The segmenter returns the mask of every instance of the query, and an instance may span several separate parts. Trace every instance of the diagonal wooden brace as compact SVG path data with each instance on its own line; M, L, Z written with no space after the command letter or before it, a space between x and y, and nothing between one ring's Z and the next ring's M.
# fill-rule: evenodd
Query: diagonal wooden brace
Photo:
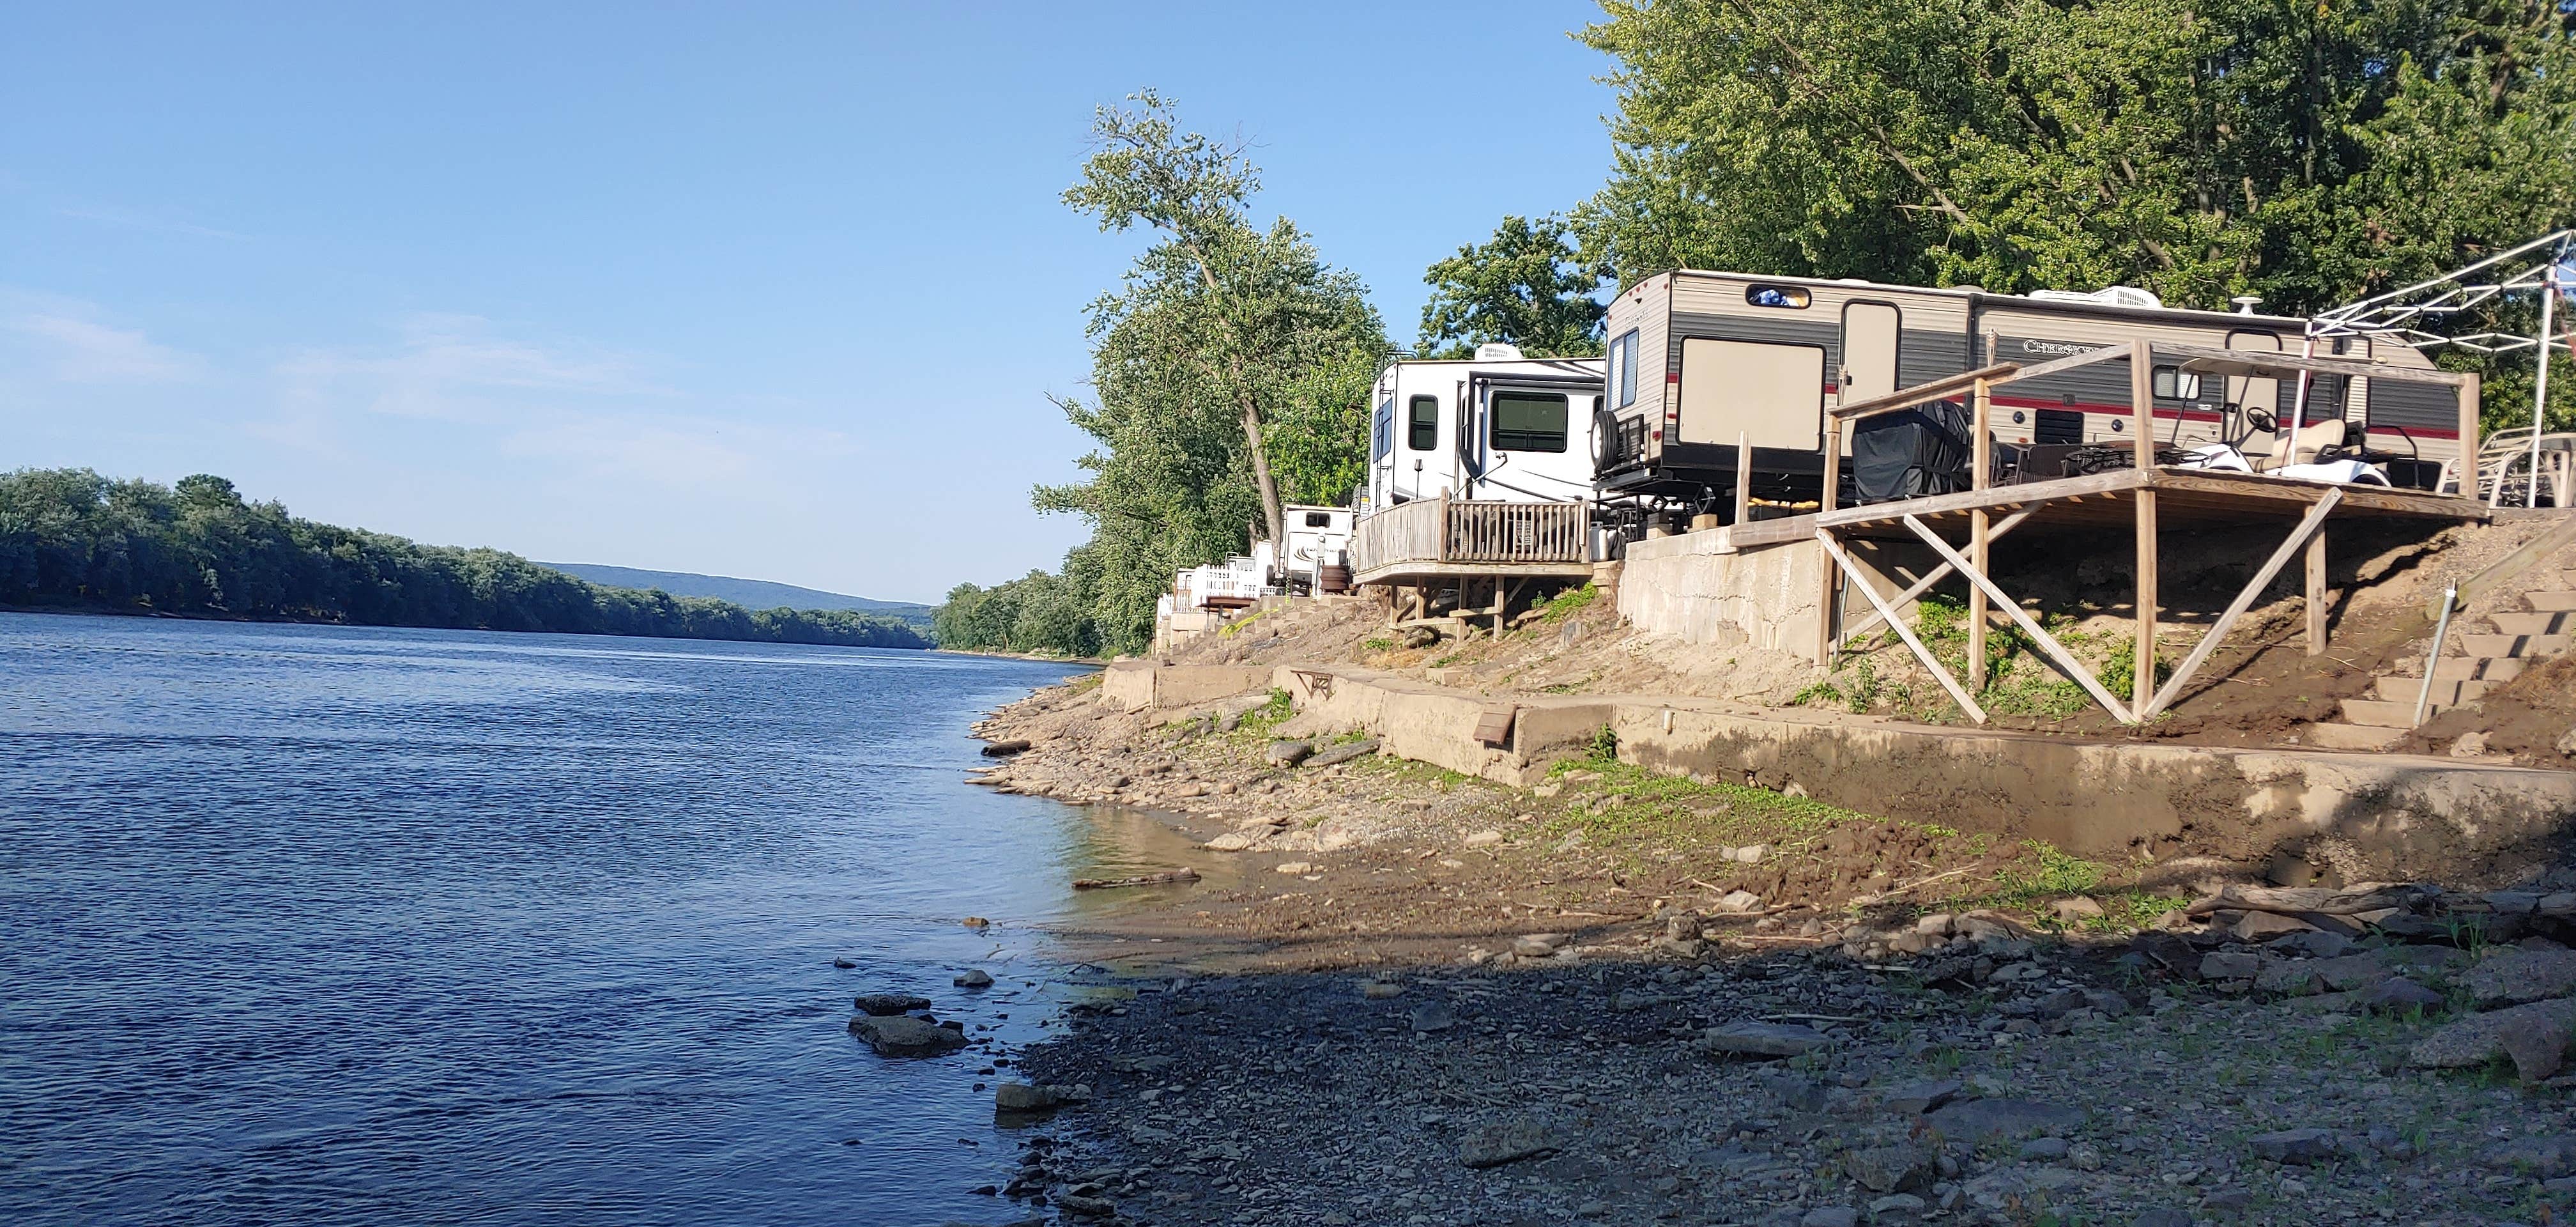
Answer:
M2345 493L2339 486L2328 490L2207 631L2195 647L2152 698L2140 719L2152 718L2175 700L2184 684L2196 673L2232 628L2288 562L2320 530Z
M1955 569L1981 589L2064 672L2123 724L2137 724L2128 707L2111 694L2077 659L2024 612L2013 599L1913 515L1903 516L1903 523L1945 559Z
M1888 602L1892 606L1901 606L1915 599L1951 573L1954 567L1944 562L1907 587ZM1988 531L1989 543L2001 538L2034 514L2035 509L2025 509L2013 513L1991 526ZM1843 634L1837 645L1846 643L1875 629L1883 617L1874 611L1870 616Z
M1827 530L1820 527L1816 535L1819 545L1834 558L1855 589L1865 596L1920 661L1977 724L1987 723L1987 714L1967 693L1954 677L1928 650L1894 612L1885 598L1881 597L1857 564Z

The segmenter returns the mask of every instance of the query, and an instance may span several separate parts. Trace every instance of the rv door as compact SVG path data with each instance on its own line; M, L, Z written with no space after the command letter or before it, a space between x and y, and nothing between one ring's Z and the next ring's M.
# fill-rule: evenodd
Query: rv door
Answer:
M1816 452L1822 445L1826 353L1822 346L1695 337L1683 340L1678 435L1680 443L1734 446L1740 434L1754 446Z

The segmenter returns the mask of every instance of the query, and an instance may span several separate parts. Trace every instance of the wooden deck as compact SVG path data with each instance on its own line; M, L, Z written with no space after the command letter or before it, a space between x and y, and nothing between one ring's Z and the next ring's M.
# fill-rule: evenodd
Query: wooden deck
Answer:
M1591 574L1589 505L1585 503L1473 501L1442 498L1403 503L1374 514L1356 523L1351 546L1353 577L1356 584L1423 584L1465 578L1586 578Z

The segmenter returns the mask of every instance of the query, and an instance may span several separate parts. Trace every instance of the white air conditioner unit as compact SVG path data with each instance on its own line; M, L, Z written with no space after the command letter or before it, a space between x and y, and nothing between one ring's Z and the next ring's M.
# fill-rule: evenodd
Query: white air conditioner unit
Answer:
M2037 300L2065 302L2077 302L2136 308L2161 309L2164 305L2158 296L2148 290L2127 286L2114 286L2091 292L2052 290L2033 291L2024 296Z
M1480 362L1524 361L1523 352L1515 345L1497 342L1487 342L1479 345L1475 353L1475 360Z

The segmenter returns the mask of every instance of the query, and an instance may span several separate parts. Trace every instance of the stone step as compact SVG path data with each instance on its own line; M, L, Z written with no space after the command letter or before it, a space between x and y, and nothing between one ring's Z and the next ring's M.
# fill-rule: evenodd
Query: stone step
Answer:
M2340 705L2345 721L2352 724L2403 729L2414 727L2414 704L2411 700L2399 701L2361 699L2344 699ZM2435 704L2426 707L2425 718L2429 719L2444 710L2443 705Z
M2478 680L2446 679L2436 675L2430 694L2431 702L2444 707L2479 700L2491 683ZM2390 675L2375 678L2374 695L2376 699L2403 703L2412 706L2424 682L2420 676L2411 677Z
M2439 659L2435 666L2435 679L2478 680L2492 683L2507 681L2518 675L2527 663L2519 659L2466 656L2452 656Z
M2576 614L2553 612L2502 613L2491 615L2490 620L2498 632L2509 635L2538 637L2557 636L2564 637L2572 622L2576 622Z
M2570 645L2571 637L2567 635L2550 635L2534 636L2507 634L2473 634L2460 635L2460 643L2465 655L2476 656L2529 659L2552 655L2565 651Z
M2305 733L2306 744L2323 749L2374 751L2390 748L2402 740L2409 730L2401 728L2378 727L2339 723L2318 723L2308 726Z
M2537 611L2558 612L2576 611L2576 590L2542 591L2525 593L2526 599L2532 609Z

